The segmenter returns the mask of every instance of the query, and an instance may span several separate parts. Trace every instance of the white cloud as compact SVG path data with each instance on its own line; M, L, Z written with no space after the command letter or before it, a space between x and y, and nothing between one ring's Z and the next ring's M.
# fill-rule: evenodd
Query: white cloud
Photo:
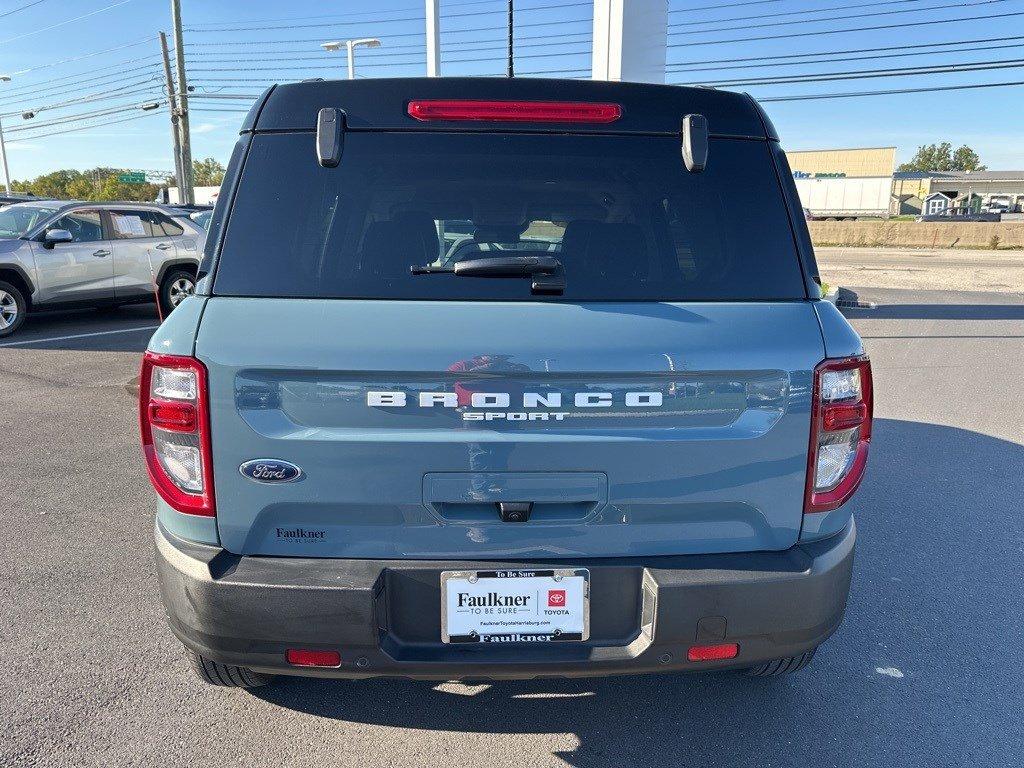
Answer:
M202 123L192 128L191 132L195 134L203 134L211 132L218 129L220 127L212 123Z

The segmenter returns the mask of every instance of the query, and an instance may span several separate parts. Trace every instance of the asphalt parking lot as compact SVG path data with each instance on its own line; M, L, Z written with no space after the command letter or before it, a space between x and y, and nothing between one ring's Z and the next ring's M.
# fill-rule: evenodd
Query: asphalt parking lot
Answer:
M727 674L464 685L390 681L342 682L295 680L251 692L206 688L193 679L163 620L152 563L152 497L138 453L133 399L127 390L156 317L152 306L32 317L17 338L0 345L0 670L0 765L57 766L269 765L304 766L650 766L739 768L746 766L1018 766L1023 749L1024 527L1020 501L1024 493L1024 295L862 289L878 309L848 311L873 359L876 387L876 428L867 480L855 500L860 535L852 595L845 623L806 671L782 680L751 680Z

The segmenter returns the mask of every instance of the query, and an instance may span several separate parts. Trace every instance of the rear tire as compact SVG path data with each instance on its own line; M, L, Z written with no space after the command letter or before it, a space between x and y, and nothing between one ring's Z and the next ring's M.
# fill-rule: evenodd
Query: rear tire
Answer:
M199 679L208 684L222 687L245 688L259 687L270 683L275 677L255 672L249 668L222 664L208 659L190 650L186 649L189 664Z
M812 660L817 649L814 648L799 655L770 661L761 664L744 670L743 674L749 677L777 677L794 673L806 667Z
M0 281L0 339L13 335L24 323L27 312L27 305L26 300L21 291L15 286L7 282Z
M159 299L161 312L164 317L168 315L188 296L193 294L195 290L196 278L194 273L188 270L179 268L172 268L165 276L159 288Z

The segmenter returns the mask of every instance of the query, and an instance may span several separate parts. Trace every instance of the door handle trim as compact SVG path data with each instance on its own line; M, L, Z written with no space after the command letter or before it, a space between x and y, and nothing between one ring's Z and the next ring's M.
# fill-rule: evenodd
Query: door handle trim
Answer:
M91 254L96 257L104 257L109 256L111 252L105 249L101 249L96 251Z
M157 249L162 250L168 250L172 248L172 244L166 243L160 243L155 246Z

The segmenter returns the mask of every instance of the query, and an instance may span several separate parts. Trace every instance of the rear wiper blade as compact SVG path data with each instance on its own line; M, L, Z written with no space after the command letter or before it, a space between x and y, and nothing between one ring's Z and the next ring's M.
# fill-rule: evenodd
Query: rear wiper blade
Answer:
M531 289L534 294L562 294L565 288L565 278L563 266L559 260L550 256L534 256L511 256L480 258L460 261L451 266L411 266L410 270L413 275L446 273L469 277L530 277L533 281Z

